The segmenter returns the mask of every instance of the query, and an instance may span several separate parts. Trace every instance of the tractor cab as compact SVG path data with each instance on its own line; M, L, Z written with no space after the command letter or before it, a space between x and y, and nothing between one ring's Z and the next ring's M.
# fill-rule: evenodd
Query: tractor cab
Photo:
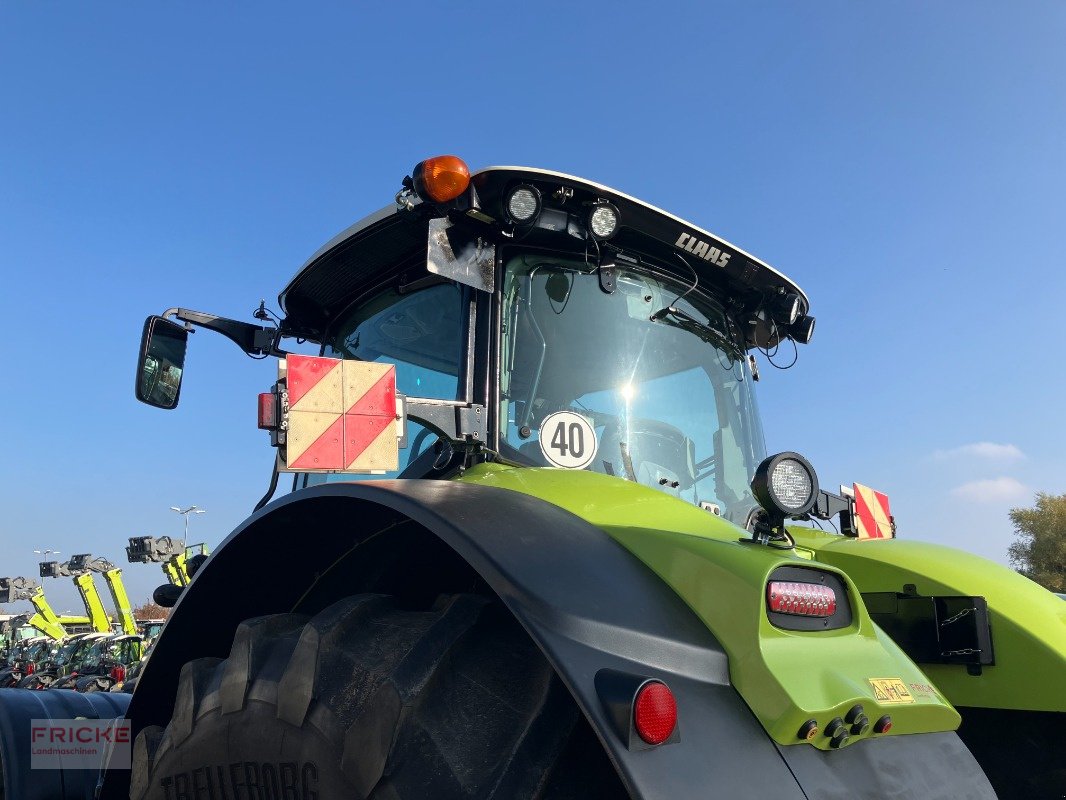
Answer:
M794 345L810 341L814 324L805 294L789 278L719 237L618 191L561 173L518 167L489 168L471 176L462 162L451 156L423 161L404 182L395 204L350 227L314 255L279 296L285 318L263 328L177 308L148 321L136 385L139 399L167 409L177 403L179 384L160 389L159 372L181 377L187 326L207 327L227 335L251 354L288 356L277 386L260 400L260 423L279 450L279 469L297 474L295 488L356 477L442 477L486 459L521 466L592 471L651 487L748 528L759 505L749 484L766 452L752 385L759 375L750 352L757 349L791 359ZM328 366L307 366L281 346L294 339L317 343L320 357L391 367L391 377L318 379ZM358 405L382 379L390 382L378 405L384 407L379 423L358 430L352 419L366 420ZM384 457L359 459L368 450Z

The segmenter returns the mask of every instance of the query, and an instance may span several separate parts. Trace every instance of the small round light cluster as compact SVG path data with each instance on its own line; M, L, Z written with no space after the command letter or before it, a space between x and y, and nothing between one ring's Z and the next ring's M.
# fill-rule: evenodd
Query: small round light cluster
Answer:
M836 611L836 597L833 589L823 585L795 582L771 581L767 589L767 598L771 612L816 617L831 617Z

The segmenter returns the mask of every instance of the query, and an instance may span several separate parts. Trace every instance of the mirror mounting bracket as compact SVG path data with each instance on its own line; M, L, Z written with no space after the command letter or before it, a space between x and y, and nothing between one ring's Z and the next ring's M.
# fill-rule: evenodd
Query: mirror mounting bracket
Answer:
M286 352L276 348L277 329L273 327L266 327L238 321L203 312L180 308L171 308L163 313L162 317L173 317L185 323L187 329L193 330L191 326L199 326L221 334L235 343L248 355L258 357L273 355L284 356Z

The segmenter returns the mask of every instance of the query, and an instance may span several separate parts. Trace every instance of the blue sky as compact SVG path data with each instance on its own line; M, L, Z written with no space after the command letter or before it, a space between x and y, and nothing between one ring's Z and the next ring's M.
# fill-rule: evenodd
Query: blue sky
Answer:
M423 157L456 152L475 167L515 162L579 174L649 201L727 238L793 277L809 294L819 327L794 370L763 368L760 397L770 451L797 449L813 461L825 486L859 481L888 492L903 536L950 543L1001 561L1012 538L1007 512L1040 491L1066 493L1066 441L1059 409L1066 382L1058 357L1065 280L1066 156L1066 7L1059 3L632 3L156 4L5 3L0 9L0 308L6 331L0 416L5 422L0 470L0 574L36 574L35 546L120 559L129 535L181 533L181 521L169 506L197 504L209 512L192 520L191 538L216 543L245 517L266 486L273 452L255 425L255 395L273 382L272 366L247 359L221 337L194 335L180 409L164 414L134 402L134 357L144 316L178 304L247 320L261 297L270 302L304 260L339 229L391 201L402 177ZM126 566L131 596L144 599L163 576L152 566ZM58 611L77 608L72 587L49 582Z

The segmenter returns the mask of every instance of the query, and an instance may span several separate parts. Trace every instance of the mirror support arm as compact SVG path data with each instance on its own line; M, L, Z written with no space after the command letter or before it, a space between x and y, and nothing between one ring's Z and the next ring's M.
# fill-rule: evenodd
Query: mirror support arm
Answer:
M181 308L170 308L161 316L168 317L172 316L181 321L217 332L228 338L239 346L247 355L256 356L283 354L274 347L276 328L259 326L230 319L207 313Z

